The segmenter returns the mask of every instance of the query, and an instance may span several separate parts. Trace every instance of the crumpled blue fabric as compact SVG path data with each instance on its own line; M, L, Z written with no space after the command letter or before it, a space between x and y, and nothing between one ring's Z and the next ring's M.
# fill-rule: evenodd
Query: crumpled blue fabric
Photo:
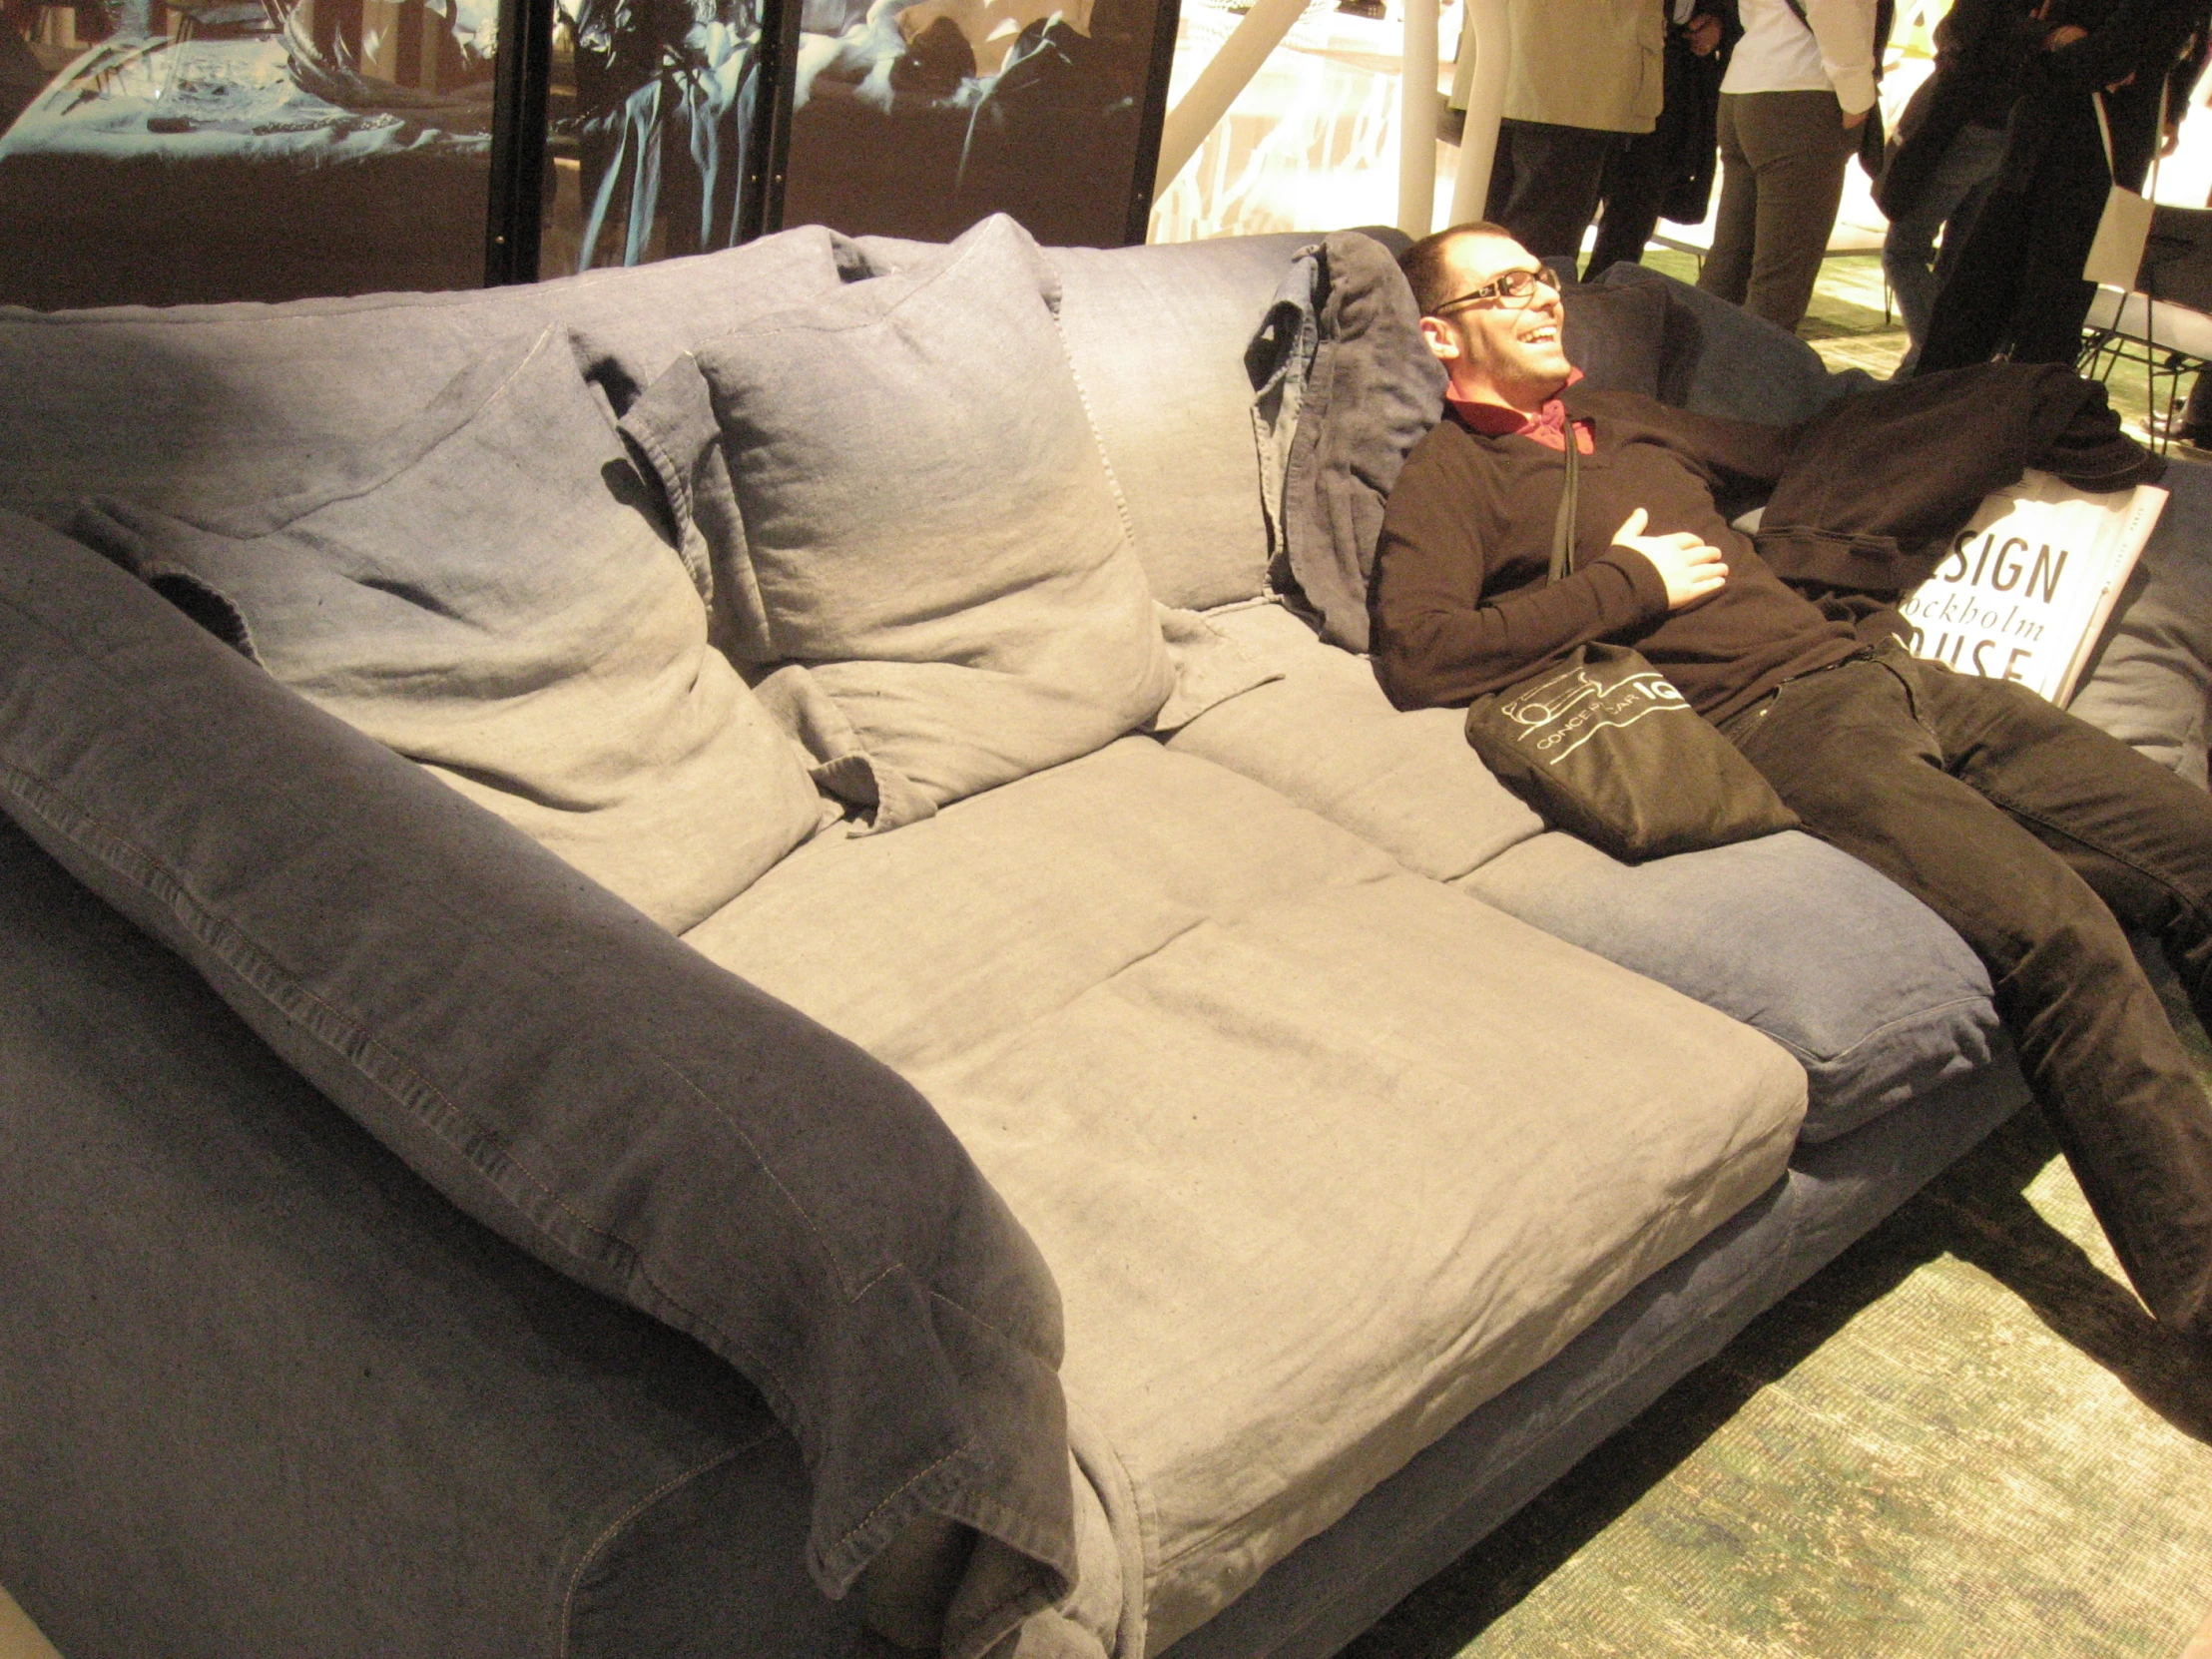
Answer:
M1446 375L1419 332L1416 303L1388 249L1362 232L1339 232L1298 253L1246 353L1247 369L1255 387L1254 418L1271 546L1271 579L1331 643L1364 654L1369 644L1367 596L1385 501L1408 452L1441 416Z

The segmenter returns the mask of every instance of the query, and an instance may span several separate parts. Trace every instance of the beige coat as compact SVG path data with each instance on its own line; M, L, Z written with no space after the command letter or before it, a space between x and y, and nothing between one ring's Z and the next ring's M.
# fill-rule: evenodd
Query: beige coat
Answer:
M1663 103L1664 0L1509 0L1512 46L1502 114L1509 119L1628 133L1651 132Z

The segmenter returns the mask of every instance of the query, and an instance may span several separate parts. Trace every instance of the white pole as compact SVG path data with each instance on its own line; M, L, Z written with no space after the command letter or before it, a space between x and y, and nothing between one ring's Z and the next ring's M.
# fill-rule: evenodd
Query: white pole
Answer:
M1493 164L1510 50L1510 28L1506 0L1466 0L1467 24L1461 50L1474 50L1476 59L1462 136L1450 212L1453 225L1483 219Z
M1309 0L1257 0L1178 104L1164 118L1155 183L1155 199L1164 194L1280 42L1305 12Z
M1438 0L1403 0L1399 177L1396 228L1415 239L1426 236L1433 227L1439 92Z

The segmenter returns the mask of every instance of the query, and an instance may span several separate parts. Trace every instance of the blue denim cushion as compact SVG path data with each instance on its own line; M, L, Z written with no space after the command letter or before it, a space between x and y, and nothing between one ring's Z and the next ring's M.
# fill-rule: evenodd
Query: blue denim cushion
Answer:
M1520 918L1752 1024L1795 1054L1810 1075L1809 1110L1800 1140L1816 1143L1845 1133L1946 1080L1981 1070L1990 1060L1999 1028L1986 969L1951 929L1921 902L1867 865L1805 834L1793 832L1630 866L1562 833L1548 832L1514 846L1463 877L1458 885Z
M1811 417L1836 398L1877 383L1863 370L1830 371L1815 349L1792 334L1712 294L1641 266L1616 264L1605 274L1604 284L1655 284L1665 293L1668 309L1656 395L1664 402L1704 413L1773 425L1791 425Z

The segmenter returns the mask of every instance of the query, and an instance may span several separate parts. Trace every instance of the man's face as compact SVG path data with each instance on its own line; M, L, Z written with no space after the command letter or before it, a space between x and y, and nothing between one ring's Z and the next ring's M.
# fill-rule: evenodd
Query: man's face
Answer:
M1520 299L1498 295L1459 302L1445 301L1441 315L1422 316L1419 324L1435 355L1445 363L1455 394L1532 408L1557 391L1572 370L1561 344L1563 309L1556 287L1539 282ZM1511 239L1473 234L1453 243L1449 253L1457 277L1451 292L1464 296L1504 277L1537 272L1540 263Z

